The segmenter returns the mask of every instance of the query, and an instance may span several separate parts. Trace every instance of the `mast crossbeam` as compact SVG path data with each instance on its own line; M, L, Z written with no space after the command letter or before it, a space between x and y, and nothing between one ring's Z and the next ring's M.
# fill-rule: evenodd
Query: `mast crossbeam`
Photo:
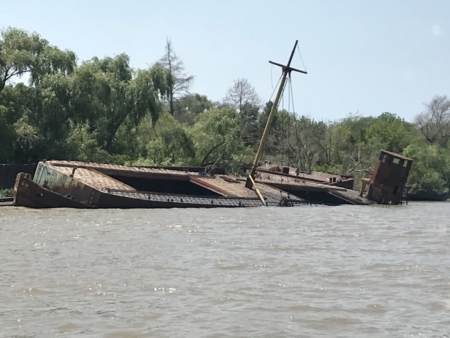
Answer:
M290 67L295 51L297 46L298 40L297 40L292 51L287 65L284 65L270 61L269 62L273 64L282 68L282 75L280 83L276 97L269 114L263 134L256 154L250 174L246 181L246 188L252 189L255 185L254 180L257 166L261 157L266 140L269 133L271 122L277 110L280 98L284 89L285 84L287 76L291 74L292 71L299 72L307 75L307 72Z

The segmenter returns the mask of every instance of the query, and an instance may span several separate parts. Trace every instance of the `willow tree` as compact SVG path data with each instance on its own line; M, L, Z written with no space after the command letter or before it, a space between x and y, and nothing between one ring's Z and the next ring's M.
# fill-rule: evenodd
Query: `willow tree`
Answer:
M73 87L76 97L73 102L76 111L80 114L77 118L87 122L96 136L101 147L109 152L113 151L113 143L119 128L126 123L138 124L146 114L150 114L153 122L157 121L162 108L159 96L166 94L165 72L158 63L149 69L133 71L129 63L129 57L125 54L121 54L113 58L108 57L103 59L94 58L82 64L74 74Z
M245 156L254 154L249 148L245 147L244 143L240 137L240 116L232 107L224 107L212 109L200 115L196 123L190 130L195 147L196 164L203 166L221 166L227 168L238 168L243 160Z
M30 84L33 85L39 84L45 74L54 73L61 73L70 74L76 66L76 55L70 51L64 51L54 46L50 45L48 41L42 38L36 33L29 33L23 30L11 27L0 31L0 92L4 89L5 85L15 77L21 77L25 75L29 75Z

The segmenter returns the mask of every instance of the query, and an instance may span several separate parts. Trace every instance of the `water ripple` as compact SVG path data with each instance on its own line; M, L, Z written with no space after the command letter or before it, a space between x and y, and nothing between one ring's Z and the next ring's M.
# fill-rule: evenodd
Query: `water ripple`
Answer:
M354 336L363 337L450 337L450 255L448 224L450 209L448 203L411 203L406 206L268 208L197 210L36 210L20 208L0 208L0 254L2 261L0 280L0 324L2 337L57 337L89 336L118 337L344 337Z

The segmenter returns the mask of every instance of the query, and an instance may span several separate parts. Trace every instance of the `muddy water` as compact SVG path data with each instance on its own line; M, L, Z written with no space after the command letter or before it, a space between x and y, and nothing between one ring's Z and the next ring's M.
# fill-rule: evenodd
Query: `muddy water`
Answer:
M450 337L450 203L411 203L404 207L361 207L357 206L196 210L35 210L5 207L0 208L0 337L322 337Z

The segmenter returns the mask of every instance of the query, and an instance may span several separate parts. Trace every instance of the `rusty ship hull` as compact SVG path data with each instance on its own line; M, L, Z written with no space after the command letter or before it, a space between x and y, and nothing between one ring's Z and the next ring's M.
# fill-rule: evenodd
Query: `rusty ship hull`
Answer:
M397 154L381 151L380 158L370 179L364 179L362 188L359 192L352 189L353 185L353 178L349 176L333 175L321 173L300 173L293 168L285 167L281 169L262 167L258 168L253 187L249 190L245 177L222 175L209 175L203 172L192 172L188 170L175 170L164 168L128 166L70 161L43 161L38 164L33 178L28 174L19 174L16 179L14 205L37 208L65 207L78 208L180 208L255 207L263 205L274 206L288 206L310 204L341 205L346 204L358 205L381 204L397 204L401 202L402 192L406 182L412 161Z
M244 187L245 178L222 176L210 176L202 173L147 167L133 167L103 164L65 161L46 161L38 164L33 180L28 175L19 174L16 181L14 205L36 208L68 207L73 208L180 208L255 207L263 204L254 191ZM264 184L258 184L259 190L264 194L264 205L296 205L306 203L306 201Z

